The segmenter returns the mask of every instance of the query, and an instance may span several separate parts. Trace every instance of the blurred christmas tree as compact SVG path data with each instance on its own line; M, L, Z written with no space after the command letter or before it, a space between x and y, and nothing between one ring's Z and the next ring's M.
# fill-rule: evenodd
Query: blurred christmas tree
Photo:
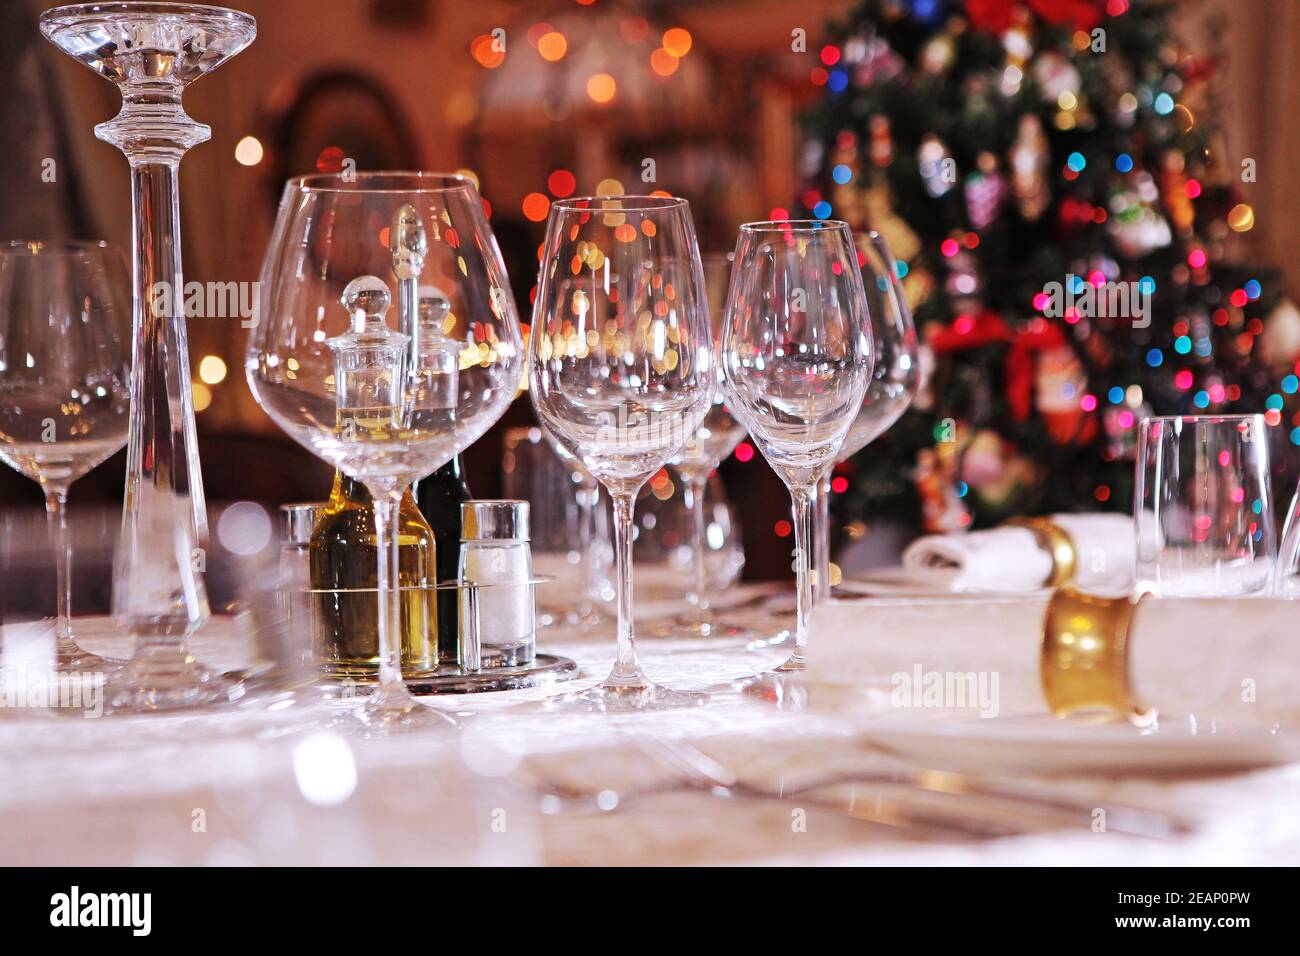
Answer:
M1143 415L1268 410L1270 439L1279 453L1300 439L1286 406L1294 404L1300 313L1282 296L1273 273L1232 263L1231 238L1254 224L1242 185L1253 181L1253 161L1230 156L1215 125L1217 56L1181 51L1169 29L1174 4L1136 0L865 0L834 33L812 77L827 93L805 117L807 186L800 200L808 214L878 230L889 240L924 343L925 385L911 412L885 436L841 467L836 508L847 519L895 514L931 531L992 524L1014 514L1131 507L1136 423Z

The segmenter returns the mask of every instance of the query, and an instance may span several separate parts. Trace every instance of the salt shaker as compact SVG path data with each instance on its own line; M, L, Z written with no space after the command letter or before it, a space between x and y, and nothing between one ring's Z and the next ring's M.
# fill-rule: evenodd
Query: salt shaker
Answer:
M310 573L309 554L311 537L317 520L328 504L324 502L284 504L280 507L281 523L281 546L279 566L279 588L286 590L306 590L310 588Z
M517 500L472 500L461 504L462 530L459 576L462 586L460 622L467 671L531 664L535 654L535 611L528 523L529 503Z
M319 633L317 604L310 593L310 543L317 520L327 507L327 502L283 504L280 511L282 525L278 583L282 610L288 631L290 659L295 666L303 666L312 662L317 652Z

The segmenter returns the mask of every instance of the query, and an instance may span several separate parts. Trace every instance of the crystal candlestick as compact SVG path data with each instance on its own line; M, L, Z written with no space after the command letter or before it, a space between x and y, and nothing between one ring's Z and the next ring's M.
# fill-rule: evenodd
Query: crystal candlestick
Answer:
M188 651L188 636L208 619L209 611L202 576L207 528L196 438L186 339L178 205L178 167L186 150L210 138L210 129L187 116L181 103L185 85L236 55L255 38L255 20L243 12L192 4L115 2L58 7L41 14L41 31L55 46L118 86L124 102L118 116L96 126L96 137L121 149L130 164L133 207L133 353L127 473L122 533L114 575L114 611L136 640L133 658L110 689L109 703L114 709L147 710L198 705L225 698L228 689L222 680L196 662Z

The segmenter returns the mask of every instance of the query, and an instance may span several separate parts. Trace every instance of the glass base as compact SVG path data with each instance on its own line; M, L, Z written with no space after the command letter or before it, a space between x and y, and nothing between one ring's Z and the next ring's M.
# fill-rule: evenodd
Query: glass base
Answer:
M346 714L341 720L341 724L368 737L412 732L434 728L441 730L453 729L459 726L454 719L438 710L420 703L402 684L394 686L382 685L374 690L361 706Z
M765 648L781 646L794 639L794 632L790 630L785 629L769 637L757 638L747 643L745 649L749 651L761 650Z
M539 627L564 629L567 636L575 632L581 636L608 631L616 625L616 619L598 606L594 604L568 610L555 610L539 612Z
M709 696L704 692L674 690L647 680L635 683L620 682L607 678L605 682L585 690L546 699L543 703L547 710L566 712L613 713L660 711L701 706L708 702Z
M802 653L802 649L796 649L796 651L783 663L774 669L775 673L784 674L797 673L807 670L807 662Z
M731 624L714 619L700 621L685 619L679 619L641 630L639 636L655 639L736 639L750 640L756 637L757 633L754 629Z
M106 708L117 713L142 713L209 706L227 703L239 696L240 683L206 667L176 646L162 651L143 649L111 677L105 687Z
M58 638L55 670L61 673L96 673L108 675L118 671L124 666L121 660L111 660L82 648L70 637Z

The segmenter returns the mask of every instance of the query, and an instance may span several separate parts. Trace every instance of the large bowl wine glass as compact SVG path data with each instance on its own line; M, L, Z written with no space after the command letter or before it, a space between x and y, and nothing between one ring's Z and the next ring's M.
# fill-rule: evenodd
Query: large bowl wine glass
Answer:
M632 621L632 516L637 490L673 457L697 429L710 405L715 378L701 262L688 203L678 198L607 196L565 200L552 204L542 256L531 334L530 395L541 422L608 489L614 507L618 632L618 654L610 675L596 687L556 702L581 709L614 710L661 709L703 703L706 695L670 690L650 682L638 664Z
M403 684L398 649L397 538L394 525L404 488L452 459L496 422L515 396L525 360L516 311L502 260L475 186L464 177L421 171L302 176L288 181L263 267L259 317L247 348L246 373L255 397L274 421L298 442L369 489L374 499L378 560L380 681L355 716L376 732L443 721L437 711L419 704ZM392 306L414 260L419 262L420 281L437 286L448 307L437 348L452 342L447 363L411 361L419 318Z
M847 460L881 436L903 415L914 399L920 380L918 339L909 306L895 267L895 260L884 237L873 231L859 239L860 260L872 331L874 354L873 370L860 411L851 425L836 460L837 464ZM833 581L830 556L829 479L824 479L820 487L814 517L815 596L819 599L830 594Z
M811 609L810 518L820 484L832 466L860 409L873 370L872 330L852 235L846 223L826 220L754 222L740 228L728 297L722 352L723 371L730 407L792 494L796 545L797 605L796 645L791 657L778 670L803 670L808 618Z
M120 250L99 242L29 242L0 243L0 459L39 484L44 494L55 558L57 599L56 670L106 672L119 666L77 646L71 629L70 553L65 514L68 486L122 448L127 441L130 398L128 371L123 344L131 329L131 293L126 261Z

